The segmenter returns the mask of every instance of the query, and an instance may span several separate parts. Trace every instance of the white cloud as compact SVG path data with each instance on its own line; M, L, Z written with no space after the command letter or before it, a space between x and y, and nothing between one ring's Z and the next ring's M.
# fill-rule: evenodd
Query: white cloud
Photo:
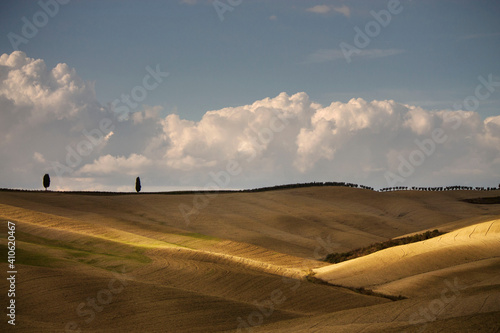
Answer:
M51 70L47 70L44 61L40 59L35 60L27 57L21 51L16 51L11 54L3 54L0 58L0 64L9 74L5 76L0 88L0 95L7 96L12 103L19 108L25 108L29 114L28 121L35 123L47 121L66 119L75 115L89 106L84 102L95 99L95 94L93 84L89 82L83 82L76 74L75 70L69 68L66 64L61 63Z
M428 112L419 108L415 108L407 112L407 118L403 124L403 126L408 127L414 132L419 135L430 135L431 130L436 127L433 122L432 115Z
M107 153L120 154L140 153L151 139L144 134L154 133L157 125L154 119L158 111L158 107L148 107L139 111L134 120L142 126L134 126L133 121L119 122L111 111L99 104L96 98L93 83L84 81L77 75L75 70L70 68L65 64L58 64L53 69L47 68L43 60L29 58L22 52L16 51L11 54L0 55L0 154L5 157L0 162L0 187L12 187L37 188L40 182L38 178L46 172L51 172L53 186L62 182L69 182L77 173L80 168ZM54 163L68 166L67 160L73 165L61 173L61 180L54 176ZM103 133L100 124L105 118L112 126ZM91 143L86 135L90 136L95 143ZM83 154L73 153L79 149Z
M396 172L402 158L407 159L413 151L420 149L417 143L428 142L436 129L441 129L447 138L444 143L434 144L433 152L402 185L451 185L455 184L496 185L500 176L500 115L482 120L476 112L441 110L429 111L419 107L401 104L391 100L369 101L357 98L324 106L314 102L303 92L290 95L283 93L245 105L209 111L198 121L186 120L174 113L163 118L160 106L144 106L124 121L118 121L113 113L96 101L93 83L81 81L74 70L61 63L53 69L47 68L42 60L31 59L21 52L0 56L0 187L40 188L42 174L50 172L53 189L73 189L112 190L128 188L132 190L135 177L140 175L145 189L201 188L226 169L230 160L242 170L224 186L230 188L244 188L305 181L347 181L379 187L388 186L383 174L387 171ZM70 171L58 178L53 163L67 164L72 163ZM102 132L102 119L108 119L107 130ZM84 155L74 156L77 149L83 149Z
M33 155L33 158L36 162L44 164L46 163L46 161L42 154L41 154L37 152L36 151Z
M332 11L332 10L343 15L348 18L349 18L351 14L350 9L348 6L344 5L337 7L326 5L316 5L314 6L306 9L307 12L310 12L318 14L326 14Z
M132 154L128 157L119 156L115 157L110 155L101 156L91 164L84 165L79 171L79 174L108 175L118 174L119 173L133 176L139 174L152 164L152 161L144 156L136 154Z
M331 10L330 6L326 5L316 5L312 7L306 9L306 11L314 13L323 14L330 12Z
M308 63L321 63L334 61L345 58L344 53L339 49L320 49L308 55L305 62ZM353 53L352 56L362 58L366 58L370 59L381 58L397 55L405 52L404 50L398 49L360 49L359 52Z
M500 32L495 32L491 33L483 33L467 34L460 37L460 39L466 40L471 39L480 39L487 38L496 37L500 36Z
M351 13L350 12L350 8L345 5L343 5L339 7L333 7L333 10L343 15L348 18L349 18Z
M339 49L321 49L312 53L307 56L306 63L321 63L333 61L344 58L344 56L343 52Z
M144 106L144 110L139 111L132 114L132 119L134 124L139 124L148 119L157 119L159 116L162 109L162 107L160 106L148 107L150 106Z

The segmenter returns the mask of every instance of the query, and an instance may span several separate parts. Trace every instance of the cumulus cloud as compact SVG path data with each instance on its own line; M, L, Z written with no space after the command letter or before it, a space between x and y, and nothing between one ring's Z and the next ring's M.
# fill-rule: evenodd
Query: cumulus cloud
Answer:
M351 14L350 9L348 6L344 5L338 7L326 5L315 5L315 6L307 8L306 11L318 14L326 14L332 11L332 10L343 15L348 18L349 18Z
M134 124L139 124L148 119L157 119L159 116L162 109L162 107L160 106L148 107L150 106L145 106L144 109L139 111L132 114L132 119Z
M112 156L108 154L99 158L91 164L84 165L79 171L78 174L108 175L117 174L124 174L132 176L139 174L152 164L152 161L144 156L136 154L132 154L128 157L120 156Z
M347 181L379 187L387 186L387 172L398 175L403 162L417 161L411 174L404 176L400 185L446 185L459 184L496 185L500 176L500 115L483 119L476 112L456 110L429 110L388 100L370 102L356 97L347 102L335 101L326 106L314 103L305 92L291 94L283 93L245 105L207 111L199 121L185 120L178 114L163 115L159 106L143 106L126 119L118 119L112 110L97 103L93 84L80 79L74 70L62 63L50 70L42 60L28 58L23 52L0 56L0 154L0 187L41 188L41 175L51 173L53 189L121 190L128 189L132 192L135 177L140 176L145 189L201 188L210 182L223 182L221 187L244 188L307 181ZM229 178L220 176L230 167L238 172Z
M316 5L312 7L306 9L306 11L314 13L323 14L330 12L331 10L330 6L326 5Z
M77 75L75 70L63 63L57 65L53 68L48 68L43 60L29 58L22 52L16 51L11 54L0 55L0 153L3 157L0 163L0 187L38 188L40 174L48 172L53 176L59 173L60 177L52 177L54 188L63 183L70 184L80 168L103 155L113 152L113 155L140 153L150 140L140 136L147 131L153 132L157 122L152 120L158 113L158 107L143 108L128 121L119 121L113 111L97 102L94 83L84 81ZM142 125L134 127L134 122Z
M46 161L42 154L41 154L37 152L35 152L33 156L34 160L39 163L45 164L46 162Z
M333 7L333 10L349 18L351 14L350 9L348 6L344 5L343 6L337 7Z
M433 142L432 152L421 165L415 166L416 172L399 185L425 183L430 185L446 180L446 184L463 183L465 173L470 172L479 182L498 177L498 158L500 134L500 117L491 117L482 121L476 112L443 110L439 111L430 111L414 106L401 104L391 100L369 102L359 98L353 99L346 103L334 102L325 107L311 101L305 92L292 95L282 93L274 98L267 98L247 105L206 112L200 121L187 121L176 115L170 115L160 121L162 128L161 133L154 138L156 153L151 154L155 167L185 175L199 186L206 184L212 180L210 175L225 170L228 161L236 161L243 171L238 177L234 177L228 187L249 187L273 184L277 182L345 180L379 186L387 186L386 172L397 173L402 159L409 160L414 152L433 138L433 130L440 129L448 139L443 142ZM118 169L106 169L97 162L93 167L97 171L105 169L112 173ZM471 160L463 159L464 143L468 146L467 151ZM108 156L105 163L119 163ZM454 172L457 178L450 177L450 167ZM430 148L426 147L421 154L426 154ZM122 156L115 159L125 162Z

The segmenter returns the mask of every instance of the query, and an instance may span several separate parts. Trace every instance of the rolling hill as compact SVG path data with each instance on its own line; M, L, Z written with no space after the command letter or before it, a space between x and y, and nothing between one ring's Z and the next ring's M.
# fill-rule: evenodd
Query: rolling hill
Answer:
M327 332L433 331L451 332L479 328L491 333L500 328L500 205L463 201L483 197L499 197L500 191L392 192L381 193L363 189L336 187L308 187L257 192L226 192L204 196L199 193L165 194L72 193L0 191L1 249L7 251L7 221L16 222L17 311L15 332L121 332L125 331L172 332L268 331ZM329 253L345 251L393 238L437 228L447 234L421 242L386 249L367 256L332 265L321 260ZM393 301L378 294L407 296L405 300ZM376 294L356 292L361 288L373 290ZM7 294L2 291L1 302L8 304ZM309 282L307 276L313 276L319 283ZM5 279L1 290L9 289ZM1 270L8 271L5 259ZM3 327L13 329L4 322Z

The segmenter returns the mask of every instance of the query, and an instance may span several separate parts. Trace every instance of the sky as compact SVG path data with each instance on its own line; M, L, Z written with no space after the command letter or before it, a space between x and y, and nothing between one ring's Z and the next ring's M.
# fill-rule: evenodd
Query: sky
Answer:
M377 188L399 186L499 186L500 178L500 5L497 1L333 0L198 0L144 1L22 0L0 1L0 188L41 189L43 173L51 174L51 190L134 191L135 178L140 175L143 191L190 189L239 189L311 181L348 181Z

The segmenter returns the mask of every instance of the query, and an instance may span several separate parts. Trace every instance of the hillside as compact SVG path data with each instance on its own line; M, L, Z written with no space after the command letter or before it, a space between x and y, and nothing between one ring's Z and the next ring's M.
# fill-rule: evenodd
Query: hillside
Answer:
M16 332L63 332L66 325L90 332L150 331L195 332L235 331L238 326L269 331L311 331L317 326L318 330L355 331L413 329L409 317L423 304L427 304L440 294L444 281L457 279L467 287L439 319L426 324L452 326L476 320L487 328L495 327L494 314L498 315L500 263L499 223L500 205L471 203L463 200L499 196L500 191L384 192L338 187L315 187L256 192L213 194L207 198L195 193L171 194L131 194L127 195L41 192L0 192L0 217L3 227L0 245L6 253L6 221L16 222L18 310ZM335 265L321 261L328 253L346 251L381 241L430 229L439 229L447 234L422 242L395 247ZM388 295L405 295L408 299L394 302L382 297L359 294L343 286L367 288ZM340 286L311 283L304 278L313 271L317 278ZM106 301L94 309L86 303L90 297ZM198 210L185 218L193 203L198 203ZM0 300L7 304L6 293L2 293ZM4 260L1 269L8 271Z

